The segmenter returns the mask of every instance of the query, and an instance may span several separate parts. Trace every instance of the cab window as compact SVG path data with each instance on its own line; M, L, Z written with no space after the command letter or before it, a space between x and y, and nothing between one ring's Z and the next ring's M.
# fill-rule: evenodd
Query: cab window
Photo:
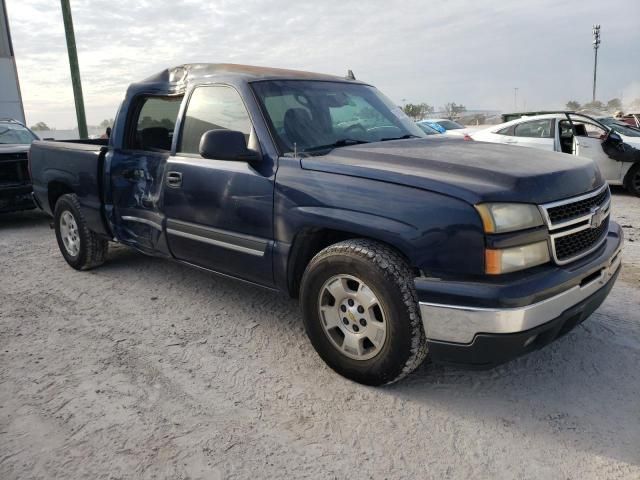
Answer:
M251 124L248 113L240 96L236 90L227 86L201 86L195 88L189 101L183 123L181 138L177 151L183 153L198 154L200 139L205 132L216 129L225 129L243 132L247 143L251 132Z
M132 120L131 124L134 128L129 128L129 134L126 142L127 148L149 151L170 151L176 122L182 99L182 96L168 97L149 96L140 98L133 110L138 113Z

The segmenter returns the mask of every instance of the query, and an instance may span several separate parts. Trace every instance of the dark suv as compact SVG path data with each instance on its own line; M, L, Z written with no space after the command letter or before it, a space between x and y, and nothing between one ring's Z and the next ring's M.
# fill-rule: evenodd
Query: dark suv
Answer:
M0 119L0 213L36 208L31 197L32 186L28 169L28 151L32 141L39 139L33 132L20 122L12 119Z

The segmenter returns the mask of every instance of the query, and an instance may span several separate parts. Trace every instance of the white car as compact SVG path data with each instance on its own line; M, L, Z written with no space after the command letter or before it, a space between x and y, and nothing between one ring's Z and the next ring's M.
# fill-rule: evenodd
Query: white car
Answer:
M610 185L623 185L632 193L640 197L640 145L627 136L623 137L596 120L585 115L572 113L554 113L534 116L524 116L515 120L470 133L473 140L529 147L581 156L592 159L599 167L603 176Z

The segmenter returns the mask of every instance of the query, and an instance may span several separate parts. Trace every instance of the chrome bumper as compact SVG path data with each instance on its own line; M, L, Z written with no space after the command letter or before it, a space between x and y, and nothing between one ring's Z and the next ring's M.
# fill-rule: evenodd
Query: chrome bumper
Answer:
M593 295L611 279L620 267L621 263L621 244L612 257L609 263L600 270L600 274L583 285L577 285L559 294L534 304L516 308L480 308L456 305L450 305L420 302L421 315L426 336L428 340L466 344L471 343L476 335L480 333L495 334L504 334L522 332L536 327L554 319L570 308Z

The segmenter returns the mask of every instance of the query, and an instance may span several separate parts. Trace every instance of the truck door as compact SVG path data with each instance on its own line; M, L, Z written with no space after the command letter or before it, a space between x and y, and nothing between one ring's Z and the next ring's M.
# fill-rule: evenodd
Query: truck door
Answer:
M165 240L163 230L164 215L161 211L160 204L165 165L170 155L173 134L183 96L164 96L152 95L138 97L131 104L122 148L115 148L111 153L107 163L110 167L110 178L113 209L111 216L116 238L123 243L149 253L170 255Z
M240 95L234 88L224 85L202 85L194 89L186 107L176 145L176 154L168 159L164 179L163 212L166 216L167 238L171 252L178 259L212 270L266 285L273 285L272 261L274 173L273 166L266 159L252 164L245 161L206 159L199 155L199 144L202 134L212 129L227 129L243 132L250 148L259 149L251 119Z
M573 143L574 141L574 154L588 158L594 161L598 166L605 180L609 182L620 181L622 176L622 162L615 161L606 154L602 147L602 142L605 137L607 132L603 127L580 116L574 116L569 113L574 132Z

